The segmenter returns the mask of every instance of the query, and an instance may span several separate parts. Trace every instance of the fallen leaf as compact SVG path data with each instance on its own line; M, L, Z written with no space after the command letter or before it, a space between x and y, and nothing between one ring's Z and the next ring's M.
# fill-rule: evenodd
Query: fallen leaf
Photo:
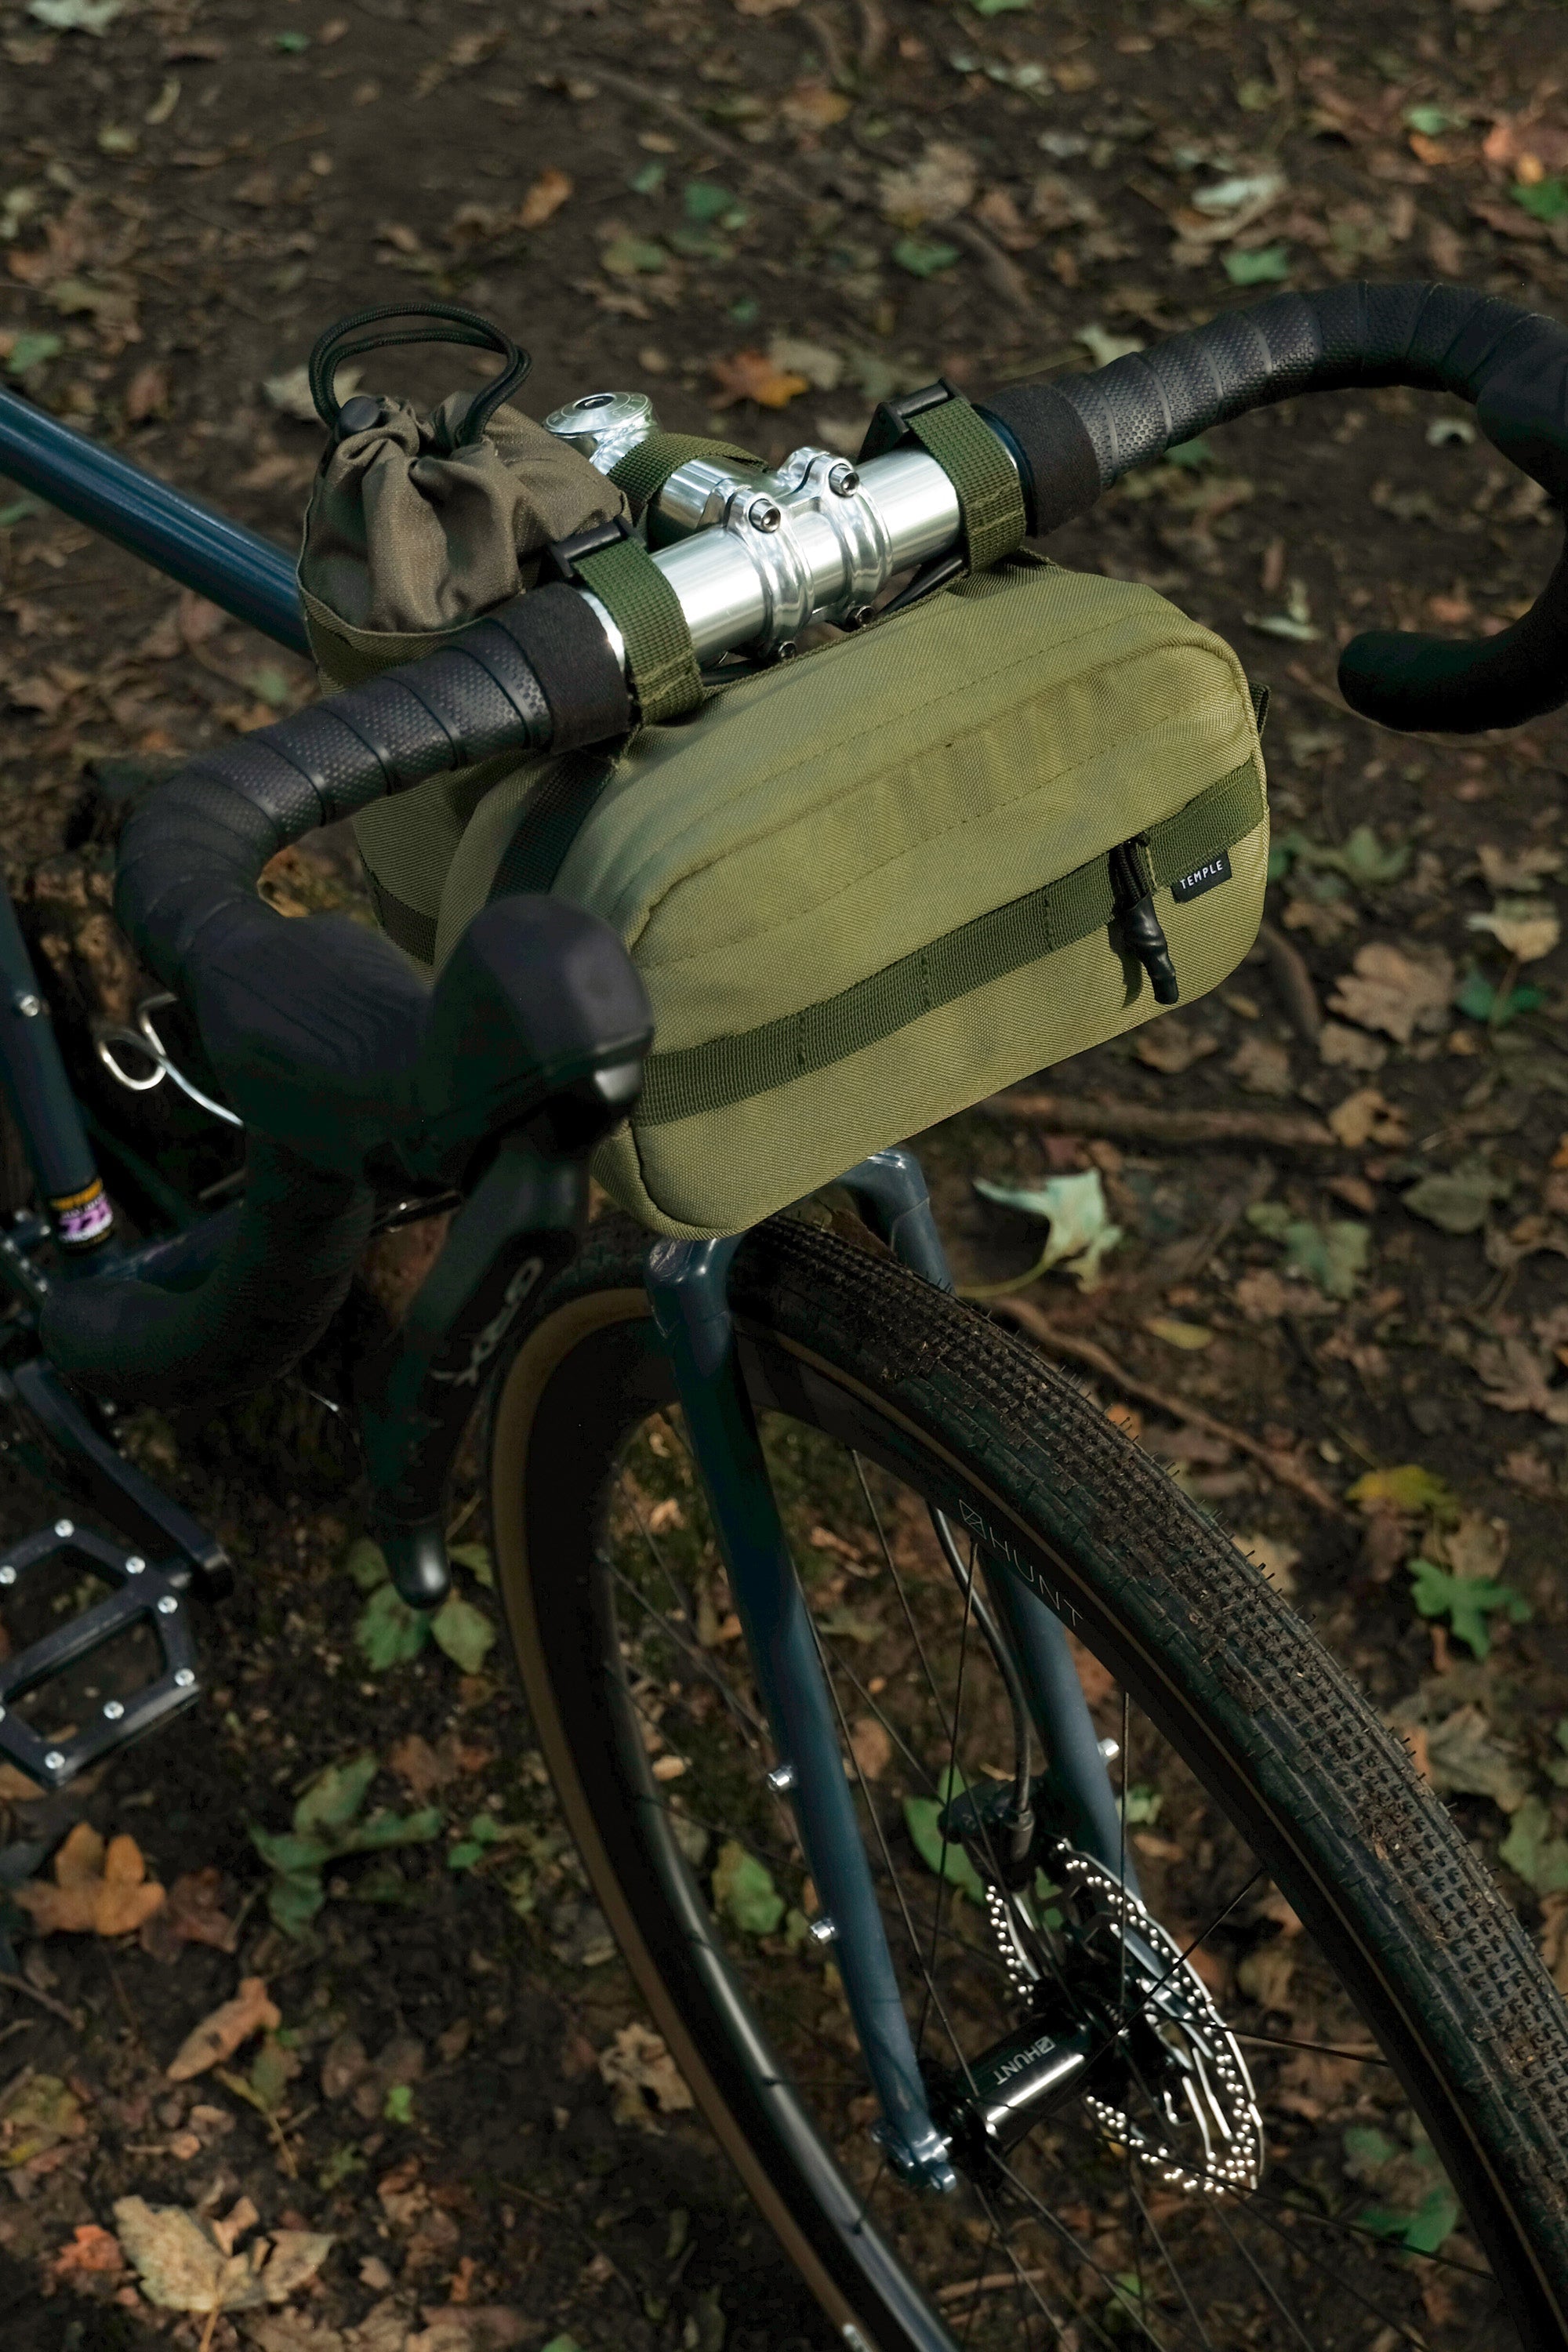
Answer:
M483 1612L454 1591L430 1619L431 1633L438 1647L467 1675L478 1674L497 1637L496 1628Z
M1342 1144L1355 1150L1372 1141L1390 1148L1400 1146L1409 1139L1404 1111L1389 1104L1378 1089L1365 1087L1353 1092L1326 1114L1328 1125Z
M768 408L781 408L811 388L809 378L797 371L781 367L765 352L744 349L725 358L716 358L709 364L721 395L714 404L721 408L748 400Z
M1561 938L1561 924L1554 910L1530 898L1500 898L1489 911L1468 916L1467 929L1491 933L1508 953L1521 962L1535 961L1552 952Z
M1019 1188L976 1179L975 1190L984 1198L1023 1214L1045 1220L1050 1230L1046 1247L1033 1268L1007 1282L968 1296L999 1295L1001 1290L1019 1287L1059 1265L1087 1290L1099 1286L1102 1259L1123 1239L1121 1230L1110 1222L1100 1170L1049 1178L1041 1186Z
M1142 339L1111 332L1098 323L1091 323L1076 331L1074 340L1087 350L1095 367L1103 368L1120 358L1136 353L1145 349Z
M1558 872L1563 864L1563 851L1552 845L1532 845L1511 851L1494 844L1482 843L1476 851L1487 885L1500 898L1508 893L1540 891L1544 878Z
M1457 1497L1442 1477L1415 1463L1366 1472L1347 1489L1346 1500L1365 1511L1394 1511L1413 1517L1428 1513L1448 1515L1457 1512Z
M286 2229L274 2234L269 2253L261 2240L245 2254L227 2253L192 2212L179 2208L153 2208L136 2196L118 2200L113 2209L121 2246L136 2269L147 2299L161 2308L203 2313L252 2309L268 2303L280 2304L315 2275L334 2241L328 2235Z
M1447 1174L1434 1174L1421 1179L1401 1196L1405 1209L1451 1234L1463 1234L1478 1231L1485 1224L1494 1202L1507 1198L1512 1188L1508 1180L1496 1176L1484 1158L1475 1156L1466 1160Z
M170 383L168 369L162 362L150 362L137 371L127 388L124 404L126 420L132 424L143 422L152 416L166 415L170 394Z
M637 2021L621 2028L597 2059L599 2074L614 2094L612 2110L616 2122L647 2124L654 2113L670 2114L692 2109L695 2101L661 2037Z
M1552 1389L1549 1381L1555 1361L1516 1336L1509 1336L1497 1342L1483 1342L1474 1350L1473 1367L1488 1392L1487 1402L1500 1412L1534 1412L1553 1425L1568 1425L1568 1387Z
M851 110L850 98L821 79L808 79L796 83L781 102L780 112L793 130L808 137L830 128L846 119Z
M1344 1067L1363 1072L1373 1072L1382 1068L1388 1059L1388 1048L1363 1031L1329 1020L1323 1024L1318 1041L1320 1057L1325 1066Z
M1238 1964L1236 1977L1240 1987L1261 2009L1288 2013L1290 2008L1289 1992L1296 1962L1289 1939L1281 1937L1269 1942L1244 1958Z
M215 1867L182 1875L170 1886L166 1902L143 1923L141 1932L142 1949L166 1965L174 1963L184 1943L195 1942L231 1954L236 1948L238 1931L222 1909L219 1898L221 1874Z
M1356 950L1353 974L1340 977L1329 1007L1366 1029L1381 1031L1406 1045L1416 1030L1439 1031L1447 1028L1454 978L1452 961L1439 950L1403 951L1386 943L1372 942Z
M258 2032L275 2032L281 2022L280 2012L268 1996L265 1979L255 1976L242 1979L237 1994L216 2010L190 2032L166 2070L167 2080L179 2082L191 2079L232 2056L244 2042Z
M123 2252L113 2233L94 2223L76 2224L71 2242L58 2252L48 2265L48 2279L57 2285L79 2278L118 2275L124 2268Z
M263 380L262 389L269 404L284 415L295 421L315 425L320 423L310 390L308 366L303 363L286 373ZM337 370L335 380L335 394L341 404L363 379L363 370L347 367Z
M1483 1580L1496 1577L1505 1563L1511 1536L1507 1521L1479 1511L1464 1511L1454 1527L1431 1531L1426 1546L1430 1555L1462 1579Z
M1228 1063L1229 1071L1247 1091L1276 1096L1288 1095L1291 1090L1289 1053L1284 1045L1258 1034L1248 1035Z
M1171 1345L1185 1350L1202 1349L1212 1344L1215 1335L1212 1328L1170 1317L1155 1317L1148 1320L1145 1326L1152 1335Z
M830 347L795 337L775 336L769 343L769 358L782 372L804 373L812 388L829 393L837 389L843 378L846 363L842 355Z
M866 1716L856 1719L849 1728L849 1746L858 1769L866 1780L874 1781L879 1779L892 1759L892 1744L890 1736L881 1721L875 1717Z
M906 234L893 246L891 257L895 264L910 274L923 279L936 276L952 267L961 257L959 248L943 241L920 237Z
M88 1823L79 1822L54 1857L55 1885L37 1880L14 1889L12 1898L30 1914L40 1936L55 1932L94 1933L106 1937L127 1934L141 1927L166 1901L163 1886L146 1878L146 1864L133 1838L121 1833L107 1843Z
M1552 1834L1552 1815L1546 1803L1537 1795L1527 1796L1514 1814L1510 1831L1500 1849L1500 1859L1542 1897L1568 1892L1568 1839Z
M909 168L886 172L879 181L879 200L884 217L911 228L929 221L943 221L965 210L974 196L977 174L975 161L964 149L944 141L930 142L920 159Z
M1332 1221L1325 1224L1292 1217L1283 1203L1268 1201L1255 1203L1247 1213L1249 1223L1286 1248L1286 1273L1303 1275L1331 1298L1350 1300L1365 1268L1373 1237L1369 1226L1353 1221Z
M123 9L127 0L29 0L28 15L58 33L75 31L100 37Z
M1516 1748L1498 1738L1481 1707L1472 1703L1457 1708L1443 1720L1427 1727L1426 1748L1430 1779L1439 1792L1486 1795L1506 1812L1516 1811L1529 1792L1529 1774L1521 1764Z
M1164 1075L1180 1076L1197 1062L1220 1049L1220 1039L1208 1030L1197 1029L1169 1014L1136 1031L1132 1047L1139 1062Z
M515 216L517 227L525 231L539 227L551 218L573 195L575 184L567 173L554 166L546 166L536 177L522 198Z
M731 1924L750 1935L762 1936L773 1933L784 1914L785 1905L765 1864L751 1854L738 1841L729 1840L723 1843L711 1875L715 1906Z
M1296 1589L1295 1569L1302 1557L1300 1548L1281 1539L1260 1533L1255 1533L1239 1542L1239 1549L1258 1567L1277 1591L1288 1598L1294 1595Z
M1491 1644L1487 1624L1487 1616L1501 1612L1514 1623L1527 1622L1532 1612L1529 1604L1513 1588L1489 1580L1480 1581L1451 1575L1436 1563L1418 1557L1407 1562L1412 1577L1412 1600L1419 1614L1427 1619L1447 1617L1456 1638L1464 1642L1479 1660L1489 1656Z
M64 2142L84 2137L87 2127L79 2099L62 2080L51 2074L22 2071L0 2095L0 2167L14 2170Z

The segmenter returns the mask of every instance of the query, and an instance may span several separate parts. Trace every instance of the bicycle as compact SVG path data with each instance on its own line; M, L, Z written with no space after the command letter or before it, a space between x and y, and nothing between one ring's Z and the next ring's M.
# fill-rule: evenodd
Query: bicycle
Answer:
M0 1667L0 1752L50 1786L191 1700L198 1688L187 1598L222 1591L218 1548L114 1449L117 1402L237 1391L282 1372L321 1332L375 1219L456 1205L449 1238L397 1339L356 1369L374 1530L405 1598L432 1607L447 1591L444 1491L459 1439L482 1402L497 1576L536 1730L595 1894L700 2107L850 2352L1100 2344L1557 2346L1568 2340L1568 2015L1510 1909L1391 1735L1267 1581L1080 1391L954 1295L917 1163L890 1147L842 1178L861 1225L784 1215L743 1236L657 1243L616 1217L584 1231L586 1150L633 1101L648 1031L641 988L611 932L550 898L502 898L478 918L430 991L384 941L331 919L284 924L255 898L256 875L281 845L404 782L510 745L596 741L633 717L626 668L566 545L556 577L435 655L209 755L131 814L120 847L118 912L146 963L194 1012L226 1106L248 1130L243 1200L113 1257L112 1219L9 907L0 908L1 1063L43 1202L0 1243L0 1276L13 1297L4 1401L81 1481L109 1535L61 1522L5 1552L8 1587L66 1550L98 1565L113 1597ZM1253 405L1314 389L1395 382L1462 393L1494 442L1559 498L1568 487L1568 334L1505 303L1446 287L1350 287L1276 299L1056 386L1012 386L977 404L1046 532L1137 464ZM288 563L277 551L1 394L0 467L286 644L303 642ZM1568 562L1529 614L1484 645L1373 635L1347 648L1341 680L1355 707L1400 726L1510 724L1563 701ZM134 1618L162 1644L158 1675L50 1748L18 1708ZM704 624L714 642L776 647L795 623L762 593L743 534L708 540ZM915 592L940 589L959 567L950 484L900 473ZM1259 1951L1285 1954L1314 2026L1278 2032ZM590 394L567 425L590 439L626 405ZM828 618L865 597L847 562ZM948 393L891 404L900 428Z

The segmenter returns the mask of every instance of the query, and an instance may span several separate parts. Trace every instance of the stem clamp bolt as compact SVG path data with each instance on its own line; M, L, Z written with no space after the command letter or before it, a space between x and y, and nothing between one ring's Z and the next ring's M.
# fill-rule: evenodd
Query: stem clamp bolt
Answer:
M749 523L759 531L770 533L778 530L782 521L782 509L775 502L765 499L758 499L748 508L747 518Z
M826 477L828 488L835 494L841 497L849 496L858 489L860 482L859 472L849 463L841 463L832 467Z

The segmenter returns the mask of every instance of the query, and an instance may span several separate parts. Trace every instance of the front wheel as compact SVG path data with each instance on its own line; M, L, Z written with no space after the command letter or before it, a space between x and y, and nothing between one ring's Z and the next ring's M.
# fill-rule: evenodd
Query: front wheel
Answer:
M952 2133L959 2186L942 2196L910 2189L887 2166L830 1943L812 1935L815 1903L696 1475L640 1282L641 1235L610 1222L542 1303L495 1393L489 1486L499 1579L538 1735L598 1899L698 2104L851 2352L1088 2352L1091 2346L1518 2352L1568 2343L1568 2014L1511 1911L1396 1742L1268 1582L1081 1393L1007 1334L870 1250L783 1218L748 1238L730 1279L744 1366L796 1567L815 1620L889 1937L933 2105ZM1033 1780L1040 1816L1026 1869L997 1855L1019 1753L1049 1759L1049 1725L1019 1726L1006 1611L985 1610L984 1580L1012 1573L1046 1595L1071 1629L1080 1680L1115 1769L1122 1841L1142 1902L1052 1823L1048 1771Z

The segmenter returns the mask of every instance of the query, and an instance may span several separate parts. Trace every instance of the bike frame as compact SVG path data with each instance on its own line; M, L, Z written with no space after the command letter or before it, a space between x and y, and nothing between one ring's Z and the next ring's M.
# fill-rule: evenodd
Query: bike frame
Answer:
M774 1499L730 1312L726 1278L743 1234L699 1242L653 1241L645 1264L651 1314L668 1353L775 1747L774 1789L789 1795L845 1991L883 2116L877 2133L892 2165L907 2178L940 2190L956 2185L944 2138L933 2122L878 1902L830 1685ZM455 1216L446 1244L391 1345L355 1379L361 1432L375 1503L401 1526L424 1525L426 1570L443 1570L440 1511L452 1461L488 1370L525 1300L571 1258L581 1223L585 1177L509 1145ZM221 1210L127 1254L113 1243L111 1211L11 899L0 887L0 1076L49 1220L24 1217L0 1244L0 1280L34 1313L49 1283L30 1253L50 1233L68 1278L90 1281L158 1273L176 1257L184 1280L216 1258L235 1213ZM292 565L280 550L0 390L0 472L293 651L309 651ZM1136 1891L1116 1801L1060 1620L1011 1568L994 1537L973 1555L1013 1649L1054 1803L1074 1843ZM164 1561L158 1590L222 1591L227 1567L210 1537L124 1460L41 1355L16 1368L0 1391L52 1455L64 1460L111 1525ZM886 1150L841 1178L866 1223L916 1276L951 1291L952 1283L919 1165L908 1151ZM95 1643L85 1621L73 1657Z

